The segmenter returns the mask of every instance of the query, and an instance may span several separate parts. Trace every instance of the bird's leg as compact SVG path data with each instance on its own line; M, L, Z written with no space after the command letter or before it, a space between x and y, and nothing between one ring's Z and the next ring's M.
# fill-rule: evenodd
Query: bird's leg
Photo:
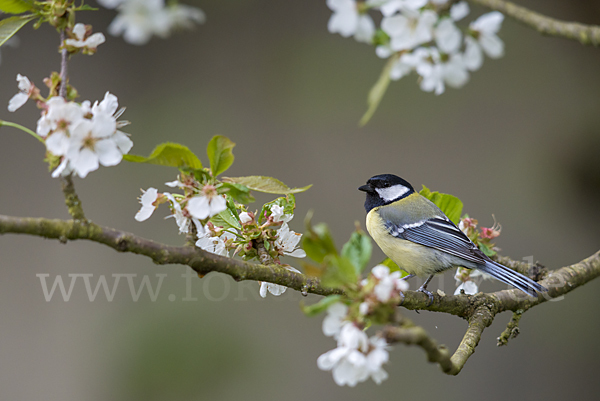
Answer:
M427 306L429 306L433 303L434 299L434 297L432 293L426 289L427 286L433 278L435 276L432 274L427 278L423 284L417 291L417 292L421 292L429 296L429 302Z
M415 274L408 274L408 275L401 278L401 280L407 280L415 276ZM403 293L401 291L400 294L401 298L400 307L403 304L405 297Z

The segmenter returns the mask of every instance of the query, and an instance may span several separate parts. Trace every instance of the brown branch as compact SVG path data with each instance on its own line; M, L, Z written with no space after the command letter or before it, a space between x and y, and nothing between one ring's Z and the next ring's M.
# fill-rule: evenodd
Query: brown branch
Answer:
M561 37L578 41L585 45L591 45L598 46L600 43L600 26L583 24L575 22L571 22L563 21L551 18L504 0L469 0L470 2L484 6L493 10L499 11L533 28L542 34L552 36Z
M500 291L488 294L442 296L434 293L434 301L430 306L427 295L413 291L404 292L403 306L408 309L421 309L449 313L465 318L468 322L468 328L459 346L452 356L444 346L440 345L421 328L403 318L399 321L400 327L387 327L383 334L388 341L417 345L424 349L431 361L439 364L444 373L455 375L460 372L480 341L483 331L490 325L497 314L504 311L512 311L520 315L529 309L550 299L562 296L588 282L600 275L600 251L580 262L551 272L540 282L550 291L535 298L527 295L516 289ZM40 218L23 218L0 215L0 234L11 233L32 235L66 242L81 239L97 242L108 246L120 252L128 252L147 256L158 264L180 264L189 266L202 276L212 272L219 272L229 275L237 281L245 280L262 281L282 285L304 293L312 293L325 296L344 293L338 289L323 287L318 279L289 271L275 264L261 265L216 255L191 246L173 246L162 244L125 232L101 226L85 220L55 220ZM513 316L509 329L516 327L518 319Z
M289 271L277 265L264 266L213 254L196 247L166 245L125 232L110 228L100 226L91 222L84 222L76 220L56 220L40 218L23 218L0 215L0 234L10 233L34 235L50 239L57 239L65 243L70 240L89 240L106 245L120 252L128 252L149 257L157 264L179 264L189 266L202 276L212 272L219 272L229 275L236 281L248 280L269 282L285 286L301 292L306 292L324 296L342 293L338 289L323 287L318 279L305 276L301 274Z
M452 356L445 345L438 345L433 338L432 339L422 327L416 326L406 318L402 318L402 327L387 326L384 330L383 335L388 343L395 343L400 342L410 345L416 345L421 347L426 352L429 362L438 363L443 372L450 375L458 375L474 351L480 340L483 330L491 324L495 314L485 306L480 306L473 314L469 320L469 325L467 331L457 349Z

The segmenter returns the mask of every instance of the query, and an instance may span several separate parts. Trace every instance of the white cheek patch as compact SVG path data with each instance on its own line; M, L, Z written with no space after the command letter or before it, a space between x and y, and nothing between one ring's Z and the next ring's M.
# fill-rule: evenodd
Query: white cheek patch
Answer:
M398 184L391 187L383 188L376 188L377 192L382 199L387 202L392 201L398 199L408 192L409 192L409 188L406 187L400 184Z

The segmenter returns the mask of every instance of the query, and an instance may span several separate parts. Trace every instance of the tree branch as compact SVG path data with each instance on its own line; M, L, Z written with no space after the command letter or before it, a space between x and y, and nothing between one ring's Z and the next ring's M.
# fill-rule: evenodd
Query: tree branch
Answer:
M600 43L600 26L583 24L574 22L567 22L551 18L504 0L470 0L472 3L481 5L494 10L499 11L533 28L542 34L552 36L561 37L578 41L585 45L591 45L598 46Z
M179 264L189 266L202 276L214 271L229 275L237 281L248 280L269 282L285 286L301 292L306 292L321 295L341 294L340 290L321 286L320 281L316 278L307 277L301 274L289 271L275 264L267 266L251 263L236 259L224 257L204 251L197 247L183 246L172 246L163 244L122 231L98 225L88 221L72 220L57 220L41 218L25 218L0 215L0 234L12 233L33 235L51 239L57 239L64 244L70 240L88 240L106 245L120 252L128 252L149 257L157 264Z
M583 261L548 273L541 282L549 291L535 298L527 295L516 289L500 291L489 294L480 293L473 295L446 295L434 294L434 302L429 306L429 297L417 291L405 291L402 306L408 309L444 312L465 318L468 322L468 328L459 346L452 357L445 346L439 344L420 327L416 326L405 317L399 321L400 327L388 326L383 333L388 342L403 342L407 344L420 346L427 353L429 361L438 363L445 374L458 375L480 341L483 331L490 325L497 314L504 311L516 312L507 329L512 334L523 312L550 299L559 297L600 276L600 250ZM319 279L290 271L276 264L262 265L216 255L191 246L172 246L155 242L129 233L98 225L86 220L56 220L41 218L25 218L0 215L0 233L27 234L66 242L81 239L101 243L120 252L128 252L149 257L157 264L179 264L189 266L202 276L212 272L219 272L229 275L236 281L248 280L268 282L285 286L301 292L322 295L343 294L342 290L321 286ZM500 338L506 337L505 332Z

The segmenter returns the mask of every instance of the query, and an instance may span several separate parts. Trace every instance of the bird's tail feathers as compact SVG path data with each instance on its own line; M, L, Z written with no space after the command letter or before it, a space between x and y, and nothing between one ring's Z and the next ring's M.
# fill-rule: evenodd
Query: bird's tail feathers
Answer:
M503 265L488 259L485 265L478 265L478 269L504 283L512 286L532 296L537 297L538 292L547 292L548 290L540 284L525 276Z

